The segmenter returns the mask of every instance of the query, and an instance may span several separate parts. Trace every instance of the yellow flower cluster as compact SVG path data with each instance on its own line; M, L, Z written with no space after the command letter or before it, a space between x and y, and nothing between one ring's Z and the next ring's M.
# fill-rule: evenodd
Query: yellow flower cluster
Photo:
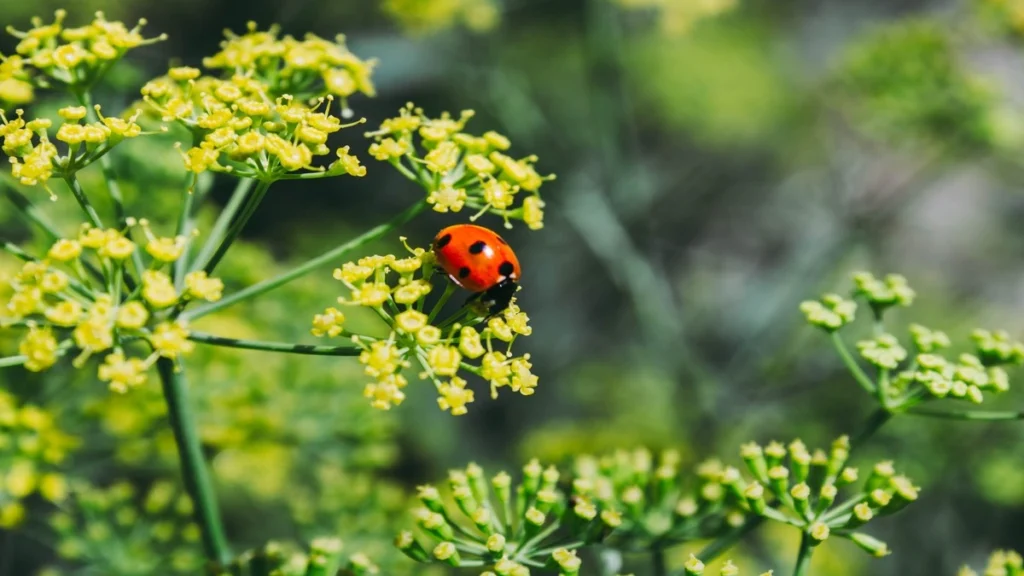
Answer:
M370 154L378 160L390 162L407 177L423 185L428 192L427 200L437 212L459 212L465 207L478 211L471 219L472 221L487 211L501 216L510 228L509 218L521 219L533 230L543 228L543 201L538 191L545 181L554 179L554 175L542 176L535 169L536 155L517 159L505 154L511 146L510 139L492 130L479 136L464 132L465 125L473 115L473 111L463 111L457 119L446 113L437 118L427 118L421 109L409 104L400 111L399 116L385 120L378 130L368 133L376 142L370 146ZM517 198L522 198L517 207Z
M134 266L133 257L141 257L135 240L116 229L100 229L84 224L77 238L57 240L49 249L45 259L26 261L20 271L7 281L11 293L0 312L3 323L25 327L27 331L18 348L26 368L33 371L48 370L67 351L73 348L81 351L74 363L81 367L92 354L105 353L105 358L98 370L99 378L108 383L113 391L124 392L145 382L147 369L160 357L173 359L194 349L186 327L174 319L174 311L194 300L214 301L220 298L223 287L220 280L207 277L204 271L196 271L183 275L180 288L163 269L177 260L184 252L185 238L158 238L151 233L148 222L129 220L145 231L145 252L152 258L148 269L136 271L137 277L129 276L127 266ZM143 341L148 345L148 354L141 357L130 356L127 351Z
M538 382L537 376L532 373L529 353L515 358L509 349L517 337L530 335L529 317L513 302L498 315L488 317L474 305L467 305L443 321L435 319L448 296L435 301L431 312L425 312L425 300L433 290L434 261L432 253L419 249L410 249L411 254L403 259L392 255L366 257L335 270L333 275L351 291L349 297L338 298L339 304L369 307L391 327L388 336L380 338L349 333L344 328L344 315L334 307L314 317L312 333L317 336L349 336L362 350L359 359L368 375L374 379L363 391L374 407L386 410L402 402L407 381L401 371L415 363L421 367L420 379L431 379L437 390L439 407L456 415L466 414L468 403L474 402L474 392L459 374L463 371L478 375L490 383L491 397L497 397L498 389L506 386L525 396L533 395Z
M329 112L334 98L341 98L343 118L353 115L346 105L347 98L358 92L373 96L374 88L370 78L375 62L361 60L346 49L342 36L333 42L309 34L301 41L288 36L279 38L277 28L259 32L251 22L247 33L239 37L229 32L220 52L204 60L204 66L211 71L224 70L222 79L190 67L171 68L167 75L148 82L142 89L143 98L160 113L164 121L178 121L203 137L199 143L183 153L186 169L196 173L207 171L231 172L239 176L275 180L296 172L320 173L325 176L344 174L363 177L365 169L346 147L333 149L335 160L326 167L313 164L315 158L330 155L332 150L327 143L329 135L354 124L344 124Z
M51 517L49 523L58 537L57 554L65 561L84 564L101 573L122 573L124 565L130 565L145 573L178 574L195 574L201 570L200 528L193 522L193 505L189 498L178 491L172 483L161 480L153 484L146 493L140 493L129 483L123 480L104 489L77 482L72 488L69 505Z
M493 0L384 0L383 5L385 12L395 19L404 29L413 34L423 34L449 28L461 23L471 30L478 32L488 31L498 23L500 16L499 8Z
M0 55L0 106L5 106L25 104L31 102L34 98L34 87L31 81L31 77L25 66L25 60L19 55L6 56Z
M733 10L738 4L737 0L616 0L621 7L631 10L642 9L655 9L659 11L662 29L668 34L684 34L688 32L699 22Z
M21 108L15 111L16 117L8 118L4 111L0 109L0 136L3 140L2 149L9 156L12 167L12 175L26 185L42 185L49 191L46 183L53 175L56 170L69 174L86 166L106 154L113 147L125 139L139 136L143 132L136 121L141 111L136 111L129 118L103 117L98 105L94 108L100 120L94 122L83 122L87 115L85 106L67 107L58 110L63 121L55 135L55 139L67 145L63 156L48 134L53 123L48 119L25 120ZM51 198L56 198L50 190Z
M87 87L92 85L109 67L129 50L165 39L164 35L147 39L142 36L141 29L146 23L143 19L134 27L129 30L121 21L107 21L102 12L97 12L92 22L82 27L65 27L66 10L56 10L53 24L45 24L37 17L32 19L32 28L23 32L8 26L7 32L19 39L15 50L22 62L41 72L53 80L72 87Z
M77 444L76 440L57 428L50 413L31 405L19 406L15 397L0 389L0 528L9 529L21 523L25 518L26 513L21 501L32 494L37 493L49 501L60 502L67 496L68 486L65 477L59 472L58 467Z

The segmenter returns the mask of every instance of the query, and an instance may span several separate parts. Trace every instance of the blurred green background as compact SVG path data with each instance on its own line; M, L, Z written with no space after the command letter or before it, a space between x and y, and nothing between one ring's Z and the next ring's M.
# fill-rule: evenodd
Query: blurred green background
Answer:
M411 100L431 114L473 108L472 130L496 129L511 136L516 155L538 154L538 171L559 176L544 187L548 219L539 233L520 225L506 234L525 268L519 302L531 316L535 333L521 343L541 380L535 397L506 394L493 403L480 392L468 415L456 418L439 411L429 385L413 381L406 403L388 413L372 410L361 396L363 377L354 359L290 357L201 347L188 361L203 434L222 496L228 531L237 548L334 532L381 563L384 574L428 573L389 548L411 489L465 463L517 468L530 456L557 463L576 453L635 446L678 447L691 463L714 454L732 461L741 441L802 438L811 446L856 431L873 406L839 365L825 338L804 323L797 304L826 290L844 289L850 271L902 272L921 296L898 320L922 322L965 342L972 327L1004 328L1019 336L1024 293L1021 138L1024 58L1006 2L899 0L744 0L714 16L690 19L686 1L508 0L448 21L441 2L354 1L120 0L0 0L1 23L25 29L30 16L65 7L74 23L102 8L109 18L149 19L148 33L169 33L170 40L135 52L97 97L106 107L126 106L144 80L163 73L170 62L194 65L217 48L222 29L279 23L287 34L345 35L354 54L378 58L376 99L355 98L352 107L373 126ZM814 574L952 574L964 561L978 565L991 548L1024 545L1024 425L896 419L857 456L895 459L924 490L919 504L871 527L895 552L876 562L844 542L829 542L814 559ZM352 129L346 135L370 171L366 178L277 183L222 267L229 291L339 243L407 206L421 192L365 152L367 143ZM125 478L143 492L158 480L178 481L175 456L156 386L114 399L87 373L54 370L42 376L5 369L0 384L56 411L65 430L84 439L72 470L100 486ZM202 321L202 329L226 335L309 342L308 322L339 290L325 269L276 293ZM157 138L123 145L117 164L136 214L171 219L180 198L180 157ZM56 561L48 505L39 503L26 530L0 533L0 576L22 576ZM798 543L795 530L767 528L730 555L745 569L788 571ZM464 217L429 213L401 231L422 246L442 227ZM28 242L28 233L5 204L0 209L5 238ZM71 229L74 205L45 203L44 209ZM1018 385L990 406L1021 409L1024 395ZM140 545L108 544L142 556L157 553L145 537ZM214 197L225 202L233 181L212 180ZM627 557L627 569L646 574L648 559ZM165 564L137 574L171 572ZM393 250L395 238L371 249Z

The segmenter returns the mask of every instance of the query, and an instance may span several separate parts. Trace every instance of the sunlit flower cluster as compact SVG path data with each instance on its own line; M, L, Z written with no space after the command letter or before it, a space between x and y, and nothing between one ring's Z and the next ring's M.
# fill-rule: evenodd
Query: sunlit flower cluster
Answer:
M418 488L420 505L411 511L416 524L415 530L401 532L394 543L405 554L416 561L488 568L484 574L507 576L528 576L532 567L546 567L566 576L579 575L582 560L574 553L577 547L602 541L623 523L620 515L574 489L571 499L559 486L560 472L553 466L544 468L534 459L523 468L521 482L515 486L510 475L502 471L488 479L479 465L471 464L463 470L450 470L447 494L430 484Z
M695 555L691 554L685 563L683 569L683 573L687 576L713 576L713 574L707 571L705 564L698 558ZM739 576L741 571L731 560L727 560L718 570L718 576ZM770 570L761 574L760 576L773 576L774 571Z
M481 32L489 30L497 24L500 17L499 8L495 0L383 0L384 11L393 18L407 31L414 34L422 34L449 28L461 24L474 31Z
M83 483L75 483L67 506L50 518L50 525L58 537L57 554L71 566L86 566L91 570L106 574L152 573L171 574L195 574L201 571L203 560L200 545L200 528L192 522L193 513L192 502L169 481L158 481L142 494L129 482L120 482L103 489ZM63 574L62 569L48 568L50 574Z
M130 29L120 21L108 21L102 12L97 12L92 23L78 27L65 27L64 22L67 15L65 10L56 10L53 23L46 24L38 17L31 19L32 28L26 31L20 31L11 26L7 26L7 32L17 38L15 66L27 65L45 75L34 78L42 85L48 84L47 80L66 85L75 90L91 86L115 62L120 59L131 49L163 40L164 34L154 38L143 38L141 31L146 22L141 19L136 26Z
M720 478L725 490L741 497L750 513L799 528L814 546L833 536L849 539L873 556L880 557L890 553L885 543L856 530L876 517L896 512L917 499L919 490L906 476L898 475L890 461L879 462L865 475L856 467L848 466L850 446L848 438L844 436L836 440L827 452L819 449L812 452L798 439L786 446L774 441L763 447L755 443L743 445L740 453L752 478L747 480L736 468L723 468ZM838 499L840 488L851 488L862 480L861 486L844 499Z
M0 54L0 107L13 106L27 104L34 99L35 93L30 70L26 65L25 59L18 55L4 56Z
M661 25L664 31L671 34L683 34L690 31L696 24L705 19L711 18L733 10L738 4L737 0L616 0L617 4L626 9L632 10L643 9L656 9L659 13Z
M475 303L466 305L453 315L442 320L437 318L453 287L437 300L429 312L424 312L427 296L434 290L431 283L435 270L433 254L417 247L405 257L390 255L365 257L355 262L349 262L334 271L334 277L350 289L350 295L339 298L340 305L370 307L391 329L386 337L351 334L344 329L345 315L333 306L314 317L312 331L315 336L347 336L362 349L359 360L373 381L366 386L365 394L376 408L387 409L404 401L407 381L402 371L415 364L421 369L420 378L432 381L437 389L440 408L456 416L467 413L467 405L475 401L475 394L461 374L467 372L489 381L491 397L496 397L499 388L506 387L525 396L533 395L538 382L537 376L532 373L529 353L518 357L512 355L511 346L518 337L532 334L528 316L513 302L499 314L490 316Z
M830 332L834 332L854 320L857 306L854 301L845 299L841 296L836 294L825 294L820 301L809 300L801 303L800 308L809 323Z
M437 118L427 118L422 110L410 104L402 109L399 116L385 120L378 130L368 133L376 142L370 146L370 154L378 160L389 162L408 178L420 184L428 191L427 201L438 213L459 212L464 209L475 211L471 221L488 211L505 219L506 227L511 227L510 219L520 219L531 229L542 229L544 203L538 191L544 182L553 179L554 175L542 176L535 169L536 155L517 159L507 154L512 144L508 138L494 131L478 136L464 132L466 124L473 115L473 111L463 111L456 119L446 113Z
M97 374L113 391L124 392L145 383L147 370L159 358L175 359L193 349L186 326L173 318L174 312L194 300L214 301L221 297L222 283L200 270L181 275L177 283L167 269L183 255L187 237L155 237L145 220L133 221L134 228L143 230L140 249L130 230L104 229L84 225L76 238L56 240L42 260L27 259L19 272L6 281L10 293L0 312L4 325L23 327L26 332L18 346L26 369L43 372L69 351L78 351L73 364L81 368L92 355L103 355ZM149 255L149 267L143 267L142 251Z
M0 389L0 529L9 529L22 523L26 518L26 511L22 501L33 494L38 494L47 500L57 503L64 501L68 492L68 482L59 467L79 442L58 428L51 414L38 407L26 404L20 405L14 396Z
M610 538L614 545L631 550L717 537L743 524L746 518L742 498L723 483L724 469L722 463L714 459L698 464L692 476L681 474L680 455L674 451L663 451L657 459L648 450L642 448L631 451L622 450L601 457L579 456L575 463L574 492L620 514L623 523Z
M341 117L352 117L346 99L357 92L372 96L374 89L370 77L375 62L361 60L346 49L342 36L331 42L311 34L300 40L287 36L279 37L277 28L259 32L251 22L247 33L239 37L229 32L220 52L203 60L210 73L189 67L170 68L167 75L148 82L142 89L143 96L160 114L164 121L177 121L188 127L199 139L183 155L186 169L197 174L209 170L268 180L299 176L364 175L365 169L347 147L331 148L327 143L330 134L363 121L346 124L331 114L331 104L336 98L341 100ZM329 164L314 161L325 156L332 158Z
M228 567L229 574L271 574L275 576L306 576L312 574L343 574L355 576L369 576L382 573L366 554L359 552L347 555L342 540L330 537L321 537L312 540L306 550L300 552L294 545L271 542L257 549L244 552L235 559Z
M1024 559L1019 552L1011 550L997 550L991 554L981 576L1019 576L1024 573ZM958 571L957 576L979 576L979 572L972 569L969 566L965 565Z
M94 109L98 119L94 122L85 121L90 110L83 106L64 107L58 111L63 121L52 138L61 143L62 152L48 134L53 122L44 118L25 121L22 110L17 109L13 118L0 109L0 135L3 139L2 147L12 165L12 175L25 185L40 185L50 191L51 198L57 199L46 183L56 172L60 175L69 175L83 168L106 154L115 146L126 138L135 138L143 133L136 121L141 111L136 111L128 118L104 117L98 104Z

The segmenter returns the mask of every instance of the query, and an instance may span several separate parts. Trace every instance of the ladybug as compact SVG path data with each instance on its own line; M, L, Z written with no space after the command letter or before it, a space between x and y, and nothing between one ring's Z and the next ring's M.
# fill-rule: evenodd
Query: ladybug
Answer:
M505 240L488 228L469 224L460 224L443 228L434 238L432 248L438 263L456 285L474 293L471 299L482 298L492 315L497 314L507 308L517 288L521 275L520 265L514 252Z

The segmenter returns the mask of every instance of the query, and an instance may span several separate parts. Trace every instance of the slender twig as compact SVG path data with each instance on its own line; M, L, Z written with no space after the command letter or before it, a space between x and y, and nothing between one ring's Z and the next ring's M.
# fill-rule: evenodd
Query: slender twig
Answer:
M65 181L83 210L86 214L93 225L99 228L104 228L102 221L95 209L89 201L80 183L77 179L74 174L69 174L64 177Z
M858 383L870 394L876 394L876 387L873 381L864 371L849 351L838 332L832 332L831 337L832 341L842 361Z
M194 504L195 520L200 527L205 554L209 560L225 566L232 559L219 514L214 486L205 462L196 424L190 410L186 382L183 371L179 370L173 360L161 358L157 362L157 368L161 379L163 392L167 405L169 422L172 429L178 450L184 484Z
M1004 411L951 411L937 410L919 407L907 409L906 414L935 418L962 420L985 421L1016 420L1024 420L1024 412Z
M282 342L260 341L225 337L199 332L191 332L189 338L194 341L211 345L235 348L307 355L340 356L357 356L362 352L361 348L354 346L327 346Z
M264 180L259 182L251 194L247 196L245 204L242 210L232 222L225 233L218 246L210 258L201 268L210 275L216 267L238 237L249 220L255 213L272 183L270 180Z
M668 575L665 551L663 548L658 547L651 550L651 556L653 576L666 576Z
M216 302L207 304L185 312L182 316L190 321L217 311L249 298L257 296L294 280L320 267L335 261L345 254L379 238L412 219L426 207L426 202L421 200L408 208L388 222L381 224L346 242L276 277L262 281L225 297Z
M223 237L235 215L246 199L256 180L244 178L239 180L231 197L218 217L198 255L190 267L191 271L199 270L203 268L212 256L220 241Z
M858 433L851 440L851 451L859 447L863 444L871 437L885 424L893 417L893 413L883 407L879 407L870 415Z

